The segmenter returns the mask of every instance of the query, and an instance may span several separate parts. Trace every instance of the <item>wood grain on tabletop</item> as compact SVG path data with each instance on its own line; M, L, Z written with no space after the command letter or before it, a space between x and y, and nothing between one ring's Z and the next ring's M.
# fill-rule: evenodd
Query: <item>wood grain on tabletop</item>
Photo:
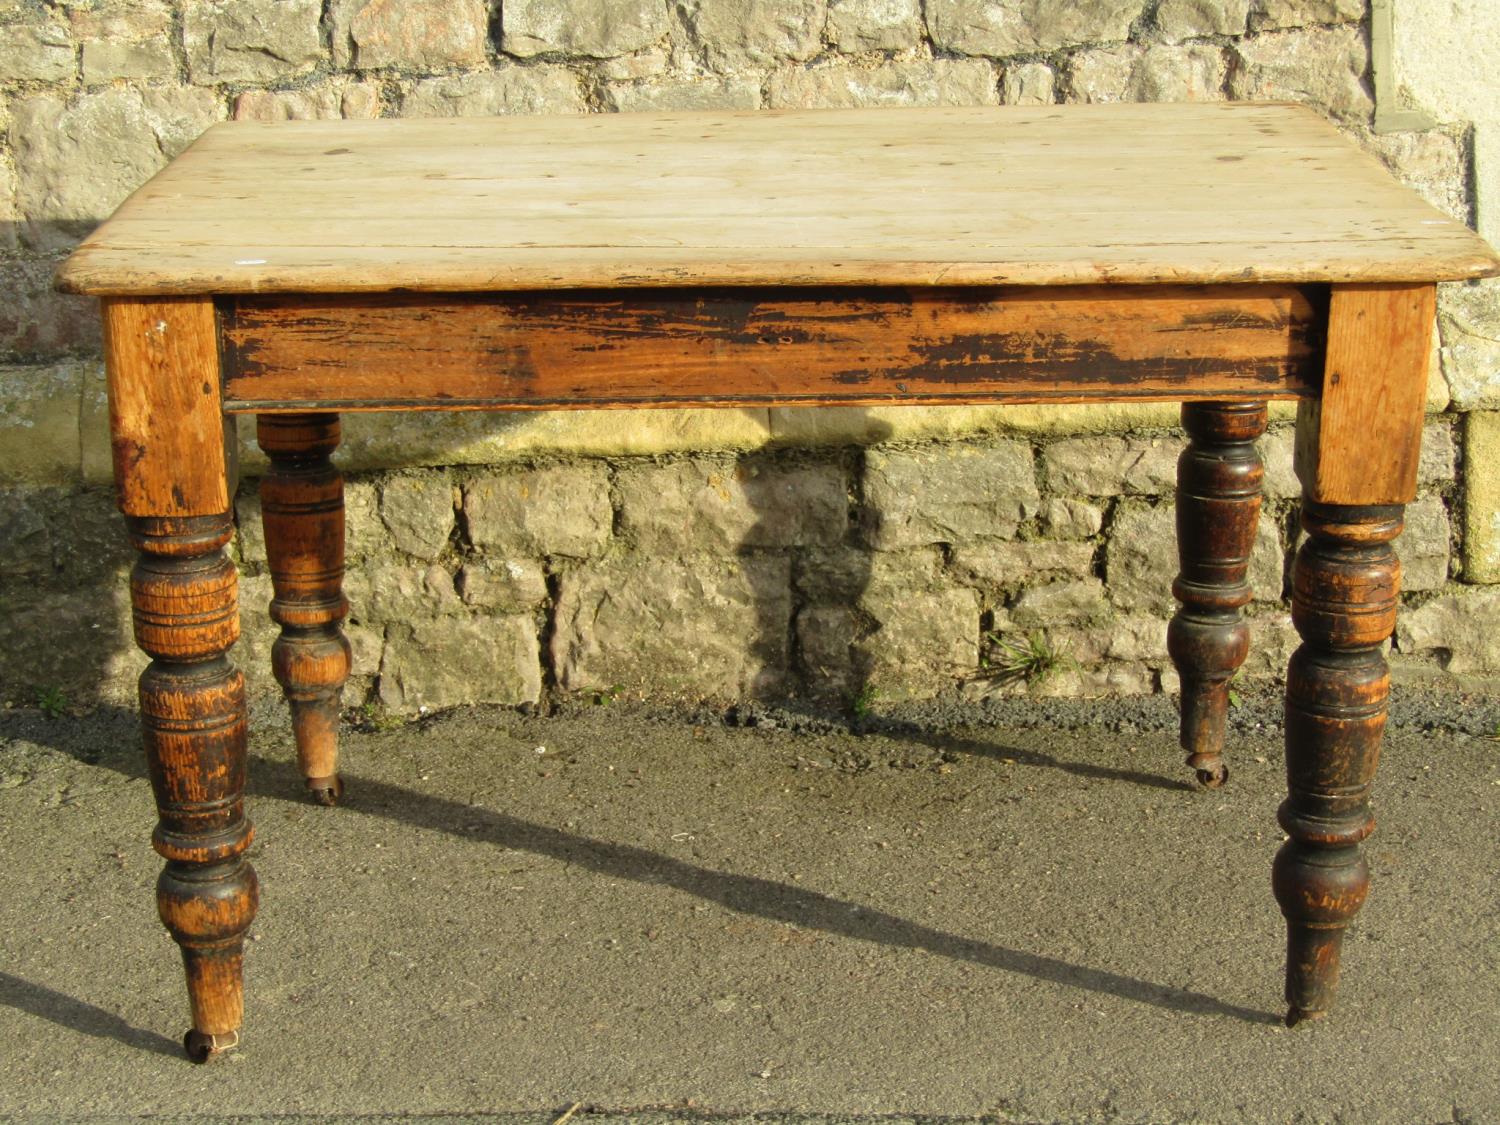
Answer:
M1287 105L1229 103L745 112L220 124L132 196L62 267L59 284L72 291L98 294L437 291L708 285L928 285L1400 281L1459 279L1500 273L1500 258L1466 227L1431 207L1309 109Z

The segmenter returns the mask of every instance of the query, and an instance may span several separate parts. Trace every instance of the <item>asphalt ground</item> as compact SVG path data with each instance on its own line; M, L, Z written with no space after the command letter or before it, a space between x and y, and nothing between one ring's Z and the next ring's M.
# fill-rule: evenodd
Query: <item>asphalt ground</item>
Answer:
M26 709L0 715L0 1115L187 1119L313 1115L401 1118L617 1121L985 1118L1005 1122L1500 1122L1500 756L1494 699L1399 692L1377 788L1378 831L1367 846L1374 889L1347 939L1339 1008L1326 1022L1289 1031L1281 1025L1282 923L1268 887L1284 773L1273 699L1252 699L1237 709L1229 787L1212 793L1189 786L1165 699L934 707L846 722L793 709L670 710L598 705L544 717L497 709L457 710L414 725L344 731L345 805L329 811L304 801L280 708L261 704L253 714L251 804L263 901L248 944L244 1045L205 1068L186 1063L177 1044L188 1020L179 959L155 916L151 801L132 713L110 708L55 719Z

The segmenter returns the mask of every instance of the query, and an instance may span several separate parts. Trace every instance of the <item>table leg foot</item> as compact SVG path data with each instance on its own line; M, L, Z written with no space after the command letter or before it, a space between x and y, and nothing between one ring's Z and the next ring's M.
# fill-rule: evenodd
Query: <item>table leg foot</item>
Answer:
M270 615L282 628L272 649L273 670L289 702L301 771L312 800L323 806L337 805L343 790L337 771L337 739L341 694L350 669L350 648L340 625L349 610L342 592L345 526L342 477L330 459L340 440L340 423L336 414L260 415L257 420L258 442L272 462L260 490L268 560L274 592Z
M1229 774L1222 757L1229 704L1229 683L1249 652L1249 630L1240 609L1252 599L1247 576L1261 502L1263 466L1253 443L1267 427L1265 403L1184 403L1181 417L1191 441L1179 460L1176 511L1180 572L1172 588L1181 605L1168 628L1168 650L1181 678L1180 740L1199 782L1209 789L1223 786Z
M1289 795L1277 817L1288 836L1273 864L1273 890L1289 927L1286 990L1289 1025L1318 1018L1331 1009L1338 982L1343 934L1367 897L1369 874L1360 844L1375 828L1368 800L1378 760L1389 689L1389 673L1380 647L1394 629L1400 568L1390 543L1403 528L1400 505L1356 507L1304 502L1301 522L1309 537L1298 553L1293 574L1293 620L1304 642L1289 663L1286 704L1286 752Z
M222 1035L206 1035L194 1029L189 1031L184 1035L183 1044L185 1053L191 1062L203 1064L239 1045L239 1032L232 1032Z
M159 815L152 846L167 861L156 886L160 919L182 950L195 1035L225 1044L239 1032L243 1011L243 939L258 905L258 882L245 854L254 833L244 811L247 723L243 677L226 656L238 636L237 573L222 551L231 534L228 513L216 516L128 518L128 528L141 557L130 576L136 641L153 659L140 678L140 698L147 763Z

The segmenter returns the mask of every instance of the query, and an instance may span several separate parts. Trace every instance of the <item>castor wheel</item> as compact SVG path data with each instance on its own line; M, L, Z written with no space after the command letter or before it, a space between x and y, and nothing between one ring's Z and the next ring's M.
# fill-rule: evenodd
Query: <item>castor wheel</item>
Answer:
M1195 771L1197 780L1205 789L1220 789L1227 781L1229 774L1228 767L1221 762L1214 766L1205 768L1199 768Z
M209 1035L192 1028L184 1035L183 1046L188 1059L195 1064L204 1064L214 1057L236 1046L239 1041L239 1035L237 1031L216 1035Z
M341 777L336 774L330 777L318 777L305 779L308 792L314 802L325 807L333 807L337 805L342 797L344 789Z

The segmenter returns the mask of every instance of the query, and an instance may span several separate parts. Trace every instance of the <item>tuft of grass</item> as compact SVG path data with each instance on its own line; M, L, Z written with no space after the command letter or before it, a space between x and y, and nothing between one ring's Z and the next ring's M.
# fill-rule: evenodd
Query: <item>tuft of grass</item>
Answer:
M859 719L866 719L871 713L873 705L878 695L878 691L873 683L866 683L851 700L851 710L854 716Z
M387 711L377 702L371 701L363 704L358 710L358 718L353 721L359 728L367 732L380 732L398 729L407 725L408 720L401 716Z
M991 632L984 637L990 648L981 662L981 677L1004 683L1021 681L1029 685L1039 683L1071 666L1072 662L1065 654L1051 646L1042 630L1034 630L1023 638L1014 638Z
M54 686L46 688L38 689L36 697L36 705L49 719L56 719L62 717L68 708L68 700L66 694L59 688Z

